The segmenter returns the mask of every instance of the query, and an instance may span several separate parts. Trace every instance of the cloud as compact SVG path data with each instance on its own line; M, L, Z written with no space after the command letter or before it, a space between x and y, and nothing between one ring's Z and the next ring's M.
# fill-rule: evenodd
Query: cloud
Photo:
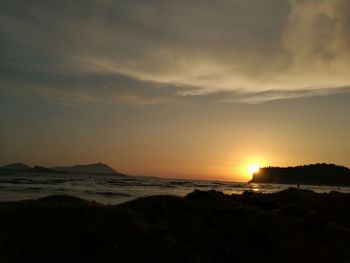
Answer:
M291 1L292 5L292 10L288 18L288 22L282 35L285 47L293 56L293 63L291 69L285 73L295 77L293 81L297 88L299 83L303 83L308 86L331 87L335 87L349 84L350 76L348 73L350 68L350 50L349 33L347 29L350 25L349 16L350 1L345 0L334 0L330 1L322 0L317 1L313 0L305 1Z
M185 87L166 85L166 86L156 83L142 81L119 74L77 74L69 74L53 72L39 72L27 71L11 68L0 68L4 75L2 78L2 89L14 93L25 93L48 98L51 102L64 105L67 104L96 103L104 103L121 101L139 104L153 104L176 101L177 93Z
M247 94L257 102L277 98L328 94L331 88L339 91L338 87L350 85L350 35L347 30L350 23L350 0L265 0L231 0L213 1L207 0L151 1L97 0L28 1L20 0L3 0L0 14L0 67L17 74L0 73L0 82L11 86L50 91L52 95L74 93L85 99L108 97L114 93L116 97L139 101L152 101L165 100L192 95L231 94L226 100L242 101L242 94ZM237 98L231 99L233 93Z
M233 92L222 94L221 98L217 98L217 102L224 103L229 103L233 102L237 103L254 104L258 104L267 102L272 101L284 99L294 99L307 97L326 96L340 94L346 94L350 93L350 87L341 87L337 88L319 89L291 90L270 90L259 92L247 92L241 93Z

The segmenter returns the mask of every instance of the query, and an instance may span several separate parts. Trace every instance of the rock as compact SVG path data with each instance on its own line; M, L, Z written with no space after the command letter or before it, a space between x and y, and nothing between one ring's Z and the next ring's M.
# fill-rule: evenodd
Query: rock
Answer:
M139 199L115 206L108 206L68 196L51 196L39 199L19 202L0 202L0 223L3 227L0 236L0 258L2 262L122 262L259 262L350 262L350 210L350 194L317 194L313 192L296 189L290 189L279 193L265 194L226 195L215 191L196 191L183 198L170 196L154 196Z

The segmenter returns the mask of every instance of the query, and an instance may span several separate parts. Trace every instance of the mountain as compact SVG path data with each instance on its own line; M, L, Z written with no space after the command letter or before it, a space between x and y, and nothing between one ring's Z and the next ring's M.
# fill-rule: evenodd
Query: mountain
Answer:
M15 163L9 164L0 168L6 170L11 170L22 171L31 169L31 167L27 165L20 162Z
M38 173L71 173L90 174L101 175L99 174L118 175L123 175L107 165L103 163L99 163L84 165L78 165L63 167L55 167L49 168L41 166L36 166L33 168L25 164L19 162L0 167L0 170L5 171L19 172Z
M54 173L65 173L61 171L58 171L48 168L41 166L35 166L35 167L28 170L27 170L28 172L37 173L45 173L49 174Z
M291 184L296 184L319 185L350 185L350 169L346 167L333 164L324 164L314 164L292 167L269 167L261 168L258 172L253 175L253 179L249 182L256 183L268 183Z
M94 174L117 174L121 175L121 174L114 170L114 169L103 163L98 163L94 164L82 165L77 165L65 167L52 167L51 169L55 170L56 171L74 173Z

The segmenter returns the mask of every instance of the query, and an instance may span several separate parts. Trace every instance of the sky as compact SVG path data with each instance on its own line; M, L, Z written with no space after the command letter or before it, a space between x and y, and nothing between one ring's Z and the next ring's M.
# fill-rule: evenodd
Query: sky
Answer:
M249 181L248 166L256 164L263 166L287 166L323 162L350 166L350 30L350 0L168 0L46 0L0 0L0 165L19 161L32 165L55 166L104 162L121 172L134 175L238 181Z

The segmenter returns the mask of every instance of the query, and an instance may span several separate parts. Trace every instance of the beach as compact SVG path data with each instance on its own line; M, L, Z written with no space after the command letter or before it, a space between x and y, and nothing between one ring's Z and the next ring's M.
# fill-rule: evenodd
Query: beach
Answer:
M217 191L195 191L183 197L164 195L152 196L141 198L116 205L106 205L70 196L56 195L33 200L0 202L0 220L2 228L0 236L0 261L5 263L10 262L229 262L350 262L350 194L337 192L321 193L293 188L278 192L267 194L246 191L241 194L226 195Z

